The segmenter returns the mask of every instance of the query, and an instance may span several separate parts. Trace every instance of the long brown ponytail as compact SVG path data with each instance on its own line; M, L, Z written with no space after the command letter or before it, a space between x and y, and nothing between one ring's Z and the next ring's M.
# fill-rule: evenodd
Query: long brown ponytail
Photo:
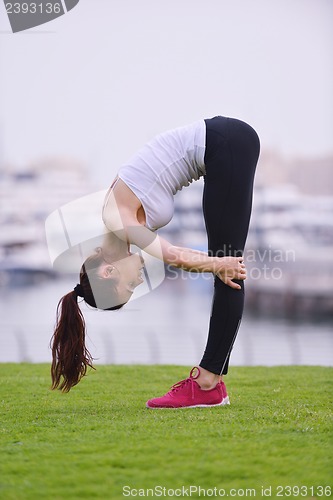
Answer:
M77 384L86 373L88 367L93 368L93 359L85 344L86 327L84 318L77 301L77 293L73 291L63 297L59 302L57 308L57 320L54 333L51 340L52 344L52 364L51 369L52 385L52 389L58 388L64 392L69 392L70 389Z
M101 279L97 272L100 265L103 261L103 256L99 250L97 253L87 258L82 267L80 273L80 282L73 291L65 295L59 302L57 307L56 322L54 333L51 340L52 356L51 376L52 380L52 389L59 389L65 392L69 392L72 387L76 385L87 372L88 367L93 368L93 359L85 344L86 328L85 320L77 300L78 296L82 297L87 304L93 308L97 308L93 290L98 288L102 297L107 297L107 306L100 305L104 310L118 310L125 304L118 304L109 308L110 298L114 295L117 300L117 291L112 280Z

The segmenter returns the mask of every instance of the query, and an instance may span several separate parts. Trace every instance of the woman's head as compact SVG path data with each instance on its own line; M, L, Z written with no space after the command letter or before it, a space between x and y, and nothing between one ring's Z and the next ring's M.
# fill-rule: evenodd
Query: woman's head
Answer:
M144 266L144 260L137 254L128 254L119 259L112 261L104 258L102 249L98 249L96 253L88 258L83 265L80 272L80 282L82 290L82 297L90 306L105 310L119 309L123 305L129 301L136 287L140 285L143 281L142 270Z
M51 369L52 389L58 388L64 392L68 392L73 386L77 384L86 373L88 367L93 368L93 359L85 345L85 339L86 327L84 318L78 303L78 296L83 297L84 301L92 307L105 310L113 310L120 309L131 297L135 288L143 282L142 274L143 260L138 254L128 254L123 258L111 263L104 259L102 249L98 249L95 254L86 259L80 271L80 283L60 300L57 307L57 319L52 341L52 364Z

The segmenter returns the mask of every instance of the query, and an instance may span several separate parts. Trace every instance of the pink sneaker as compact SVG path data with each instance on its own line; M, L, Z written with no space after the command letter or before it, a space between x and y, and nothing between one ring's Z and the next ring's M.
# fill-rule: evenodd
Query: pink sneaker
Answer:
M227 405L230 404L225 385L221 380L214 388L209 390L202 390L199 385L195 380L199 377L200 371L199 367L195 367L191 370L189 378L181 381L172 386L171 390L162 397L151 399L146 403L147 408L153 409L158 408L184 408L207 407ZM193 373L197 369L197 373L194 377Z

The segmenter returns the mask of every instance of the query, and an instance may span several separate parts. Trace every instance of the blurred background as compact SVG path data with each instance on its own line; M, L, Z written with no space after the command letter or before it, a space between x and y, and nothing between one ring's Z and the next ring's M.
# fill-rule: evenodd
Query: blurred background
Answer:
M262 149L257 171L253 212L246 254L248 269L246 312L232 355L231 364L246 365L308 364L332 366L333 338L333 34L333 3L329 0L167 0L93 0L81 0L74 9L50 23L12 35L3 2L0 9L0 362L49 362L51 357L49 345L58 299L74 287L78 277L57 272L51 266L45 239L45 219L53 210L84 195L108 188L122 163L156 133L219 114L239 118L251 124L259 133ZM211 276L169 272L158 289L130 303L119 312L94 311L82 305L88 326L88 344L98 363L170 363L192 365L199 362L206 342L213 286ZM161 233L179 245L207 249L201 209L202 180L177 193L175 218Z

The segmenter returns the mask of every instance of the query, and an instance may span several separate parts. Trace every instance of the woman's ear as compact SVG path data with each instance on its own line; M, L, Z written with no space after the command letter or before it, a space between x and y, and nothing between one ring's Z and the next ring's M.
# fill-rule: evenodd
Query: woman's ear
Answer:
M113 277L115 271L115 267L109 264L103 266L102 267L101 265L99 275L103 278L109 278Z

